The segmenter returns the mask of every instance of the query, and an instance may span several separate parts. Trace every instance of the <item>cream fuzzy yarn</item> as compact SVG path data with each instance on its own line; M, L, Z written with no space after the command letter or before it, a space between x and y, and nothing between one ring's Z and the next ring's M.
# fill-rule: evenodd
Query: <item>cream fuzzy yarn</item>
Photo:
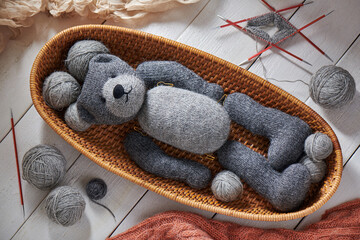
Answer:
M21 27L30 27L33 23L33 16L41 12L50 13L52 16L57 17L70 13L75 13L81 16L90 18L111 19L115 21L135 19L141 18L152 12L162 12L181 5L199 2L201 0L116 0L118 1L110 0L93 1L91 0L20 0L15 1L11 0L2 0L0 3L0 27L5 26L9 27L11 31L7 31L13 34L15 33L15 29ZM11 37L1 31L0 32L0 53L4 46L7 40L3 39Z

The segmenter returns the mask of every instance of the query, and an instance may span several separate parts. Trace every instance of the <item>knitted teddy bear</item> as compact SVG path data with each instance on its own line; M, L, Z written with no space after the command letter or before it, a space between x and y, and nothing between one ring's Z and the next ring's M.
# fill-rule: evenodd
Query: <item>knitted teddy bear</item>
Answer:
M148 137L133 131L125 137L124 146L130 157L142 169L155 175L185 182L191 187L200 189L206 187L212 179L210 170L202 164L186 159L179 159L169 156L158 147L149 136L185 151L198 154L217 153L218 159L223 168L231 171L246 182L256 191L271 202L273 206L281 211L289 211L298 208L305 198L311 183L311 172L304 164L298 163L304 151L304 142L311 133L310 127L300 119L275 109L264 107L243 93L231 93L221 105L218 101L223 95L223 89L217 84L209 83L181 64L171 61L150 61L141 63L135 70L120 58L110 54L97 54L89 61L87 74L77 101L69 106L65 114L65 120L69 127L77 131L84 131L94 124L120 124L136 118ZM239 142L228 140L231 120L241 125L252 132L269 138L270 142L267 159ZM173 86L158 85L159 82L169 83Z

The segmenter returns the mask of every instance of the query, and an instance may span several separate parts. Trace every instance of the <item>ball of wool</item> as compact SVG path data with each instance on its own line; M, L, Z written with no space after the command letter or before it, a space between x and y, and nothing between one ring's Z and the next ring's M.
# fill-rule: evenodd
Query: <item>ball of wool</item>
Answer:
M81 88L79 84L74 77L72 77L69 73L63 72L54 72L46 78L43 85L43 96L46 103L52 108L57 110L61 110L64 108L68 107L71 103L75 102L81 92Z
M98 54L105 53L109 53L109 51L104 44L98 41L92 40L83 40L75 43L70 49L68 53L67 59L65 60L65 64L70 74L74 76L80 83L83 83L85 79L88 70L88 66L91 59Z
M211 189L216 199L226 202L234 201L237 197L241 195L243 191L243 186L238 176L232 172L230 171L225 170L223 171L222 171L216 175L212 182Z
M316 162L312 161L309 157L306 156L302 158L303 159L299 162L301 163L307 168L310 174L312 183L317 183L321 181L324 177L326 173L327 167L325 161L320 161Z
M46 211L49 218L53 221L64 226L70 226L77 222L81 217L84 211L85 207L85 201L83 197L80 192L76 189L72 187L68 186L63 186L55 189L51 192L46 199L45 206Z
M32 185L42 190L50 189L56 186L64 177L66 169L66 159L58 149L54 147L47 145L37 145L26 152L23 158L22 164L22 168L23 172L22 178L27 181Z
M94 200L98 200L103 198L106 195L107 191L107 186L105 182L101 179L97 178L90 180L86 186L86 192L90 199Z
M335 66L331 65L321 67L312 77L310 83L310 95L314 102L325 108L332 109L341 107L345 105L350 102L353 98L355 94L356 88L354 79L349 72L342 68Z
M314 133L316 134L310 134L305 141L305 146L304 146L306 154L314 161L317 162L327 158L332 152L333 150L333 144L329 136L325 134L318 132Z

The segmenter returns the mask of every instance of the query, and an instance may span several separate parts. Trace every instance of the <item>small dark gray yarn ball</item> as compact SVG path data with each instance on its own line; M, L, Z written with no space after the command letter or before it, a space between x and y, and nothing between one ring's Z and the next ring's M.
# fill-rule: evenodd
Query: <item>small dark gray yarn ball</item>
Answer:
M61 110L67 107L72 103L76 101L81 91L80 85L75 78L68 73L58 71L60 72L54 72L47 77L44 82L42 91L45 102L52 108L57 110Z
M68 53L67 59L65 60L65 64L67 68L71 75L75 77L79 82L79 83L83 83L85 79L88 70L88 66L91 59L98 54L109 53L109 51L106 46L102 43L98 41L92 40L83 40L75 43L70 49Z
M310 135L309 135L305 141L305 145L304 148L306 153L313 161L317 162L321 161L325 159L332 153L333 149L333 144L329 136L325 134L318 132L315 133Z
M241 197L243 190L243 186L238 176L234 173L230 171L224 170L222 171L216 175L212 182L211 189L216 199L221 200L219 201L230 202L236 200L240 195Z
M46 211L49 218L56 223L60 224L64 226L70 226L76 223L81 217L85 209L86 204L84 199L80 192L76 189L72 187L68 186L63 186L57 188L50 192L50 193L46 199L45 206Z
M350 102L353 98L356 92L356 88L354 79L347 70L332 65L321 67L312 77L310 83L309 92L310 90L310 95L314 102L325 108L332 109L338 108L343 106Z
M66 160L62 153L56 148L52 146L48 145L37 145L26 152L23 158L22 165L22 169L23 173L22 178L31 184L39 189L43 190L47 190L52 188L56 186L64 177L66 170Z
M86 192L90 199L94 200L98 200L103 198L106 195L107 191L107 186L105 182L101 179L97 178L90 180L86 186Z
M313 183L317 183L321 181L324 177L326 173L327 167L325 161L321 161L317 162L312 161L309 157L306 156L302 158L300 162L301 163L309 170L311 178L311 182Z

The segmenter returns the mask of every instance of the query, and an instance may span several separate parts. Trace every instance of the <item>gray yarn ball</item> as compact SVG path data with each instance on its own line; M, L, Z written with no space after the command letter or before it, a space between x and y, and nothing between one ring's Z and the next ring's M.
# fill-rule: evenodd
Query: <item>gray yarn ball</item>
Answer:
M104 44L98 41L92 40L83 40L75 43L70 49L68 53L67 59L65 60L65 64L70 74L74 76L80 83L83 83L85 79L88 70L88 66L91 59L98 54L109 53L109 51Z
M312 77L310 83L310 95L314 102L325 108L332 109L338 108L343 106L350 102L353 98L355 94L356 88L354 79L349 72L342 68L332 65L321 67Z
M64 72L54 72L46 78L44 82L42 91L45 102L52 108L57 110L61 110L64 108L68 107L71 103L75 102L79 95L81 91L80 85L75 78L68 73Z
M243 190L243 186L238 176L232 172L230 171L225 170L223 171L222 171L216 175L212 182L211 189L216 199L226 202L234 201L237 198L242 194Z
M305 141L305 146L304 146L306 154L314 161L317 162L325 159L332 153L333 149L333 144L329 136L325 134L318 132L315 133L310 135L309 135Z
M80 192L76 189L72 187L68 186L63 186L55 189L51 192L46 199L45 206L46 211L49 218L56 223L60 224L64 226L70 226L77 222L81 217L84 211L86 203L83 197Z
M58 149L54 147L47 145L37 145L26 152L23 158L22 165L22 169L23 173L22 178L31 184L39 189L44 190L50 189L56 186L64 177L66 170L66 159Z
M72 103L68 108L65 113L65 121L68 126L72 129L76 131L84 131L88 129L91 125L85 121L80 117L79 112L77 107L77 103Z
M316 162L312 161L309 157L306 156L302 158L300 162L301 163L309 170L311 178L311 182L313 183L317 183L321 181L324 177L326 173L327 167L326 163L323 161Z

